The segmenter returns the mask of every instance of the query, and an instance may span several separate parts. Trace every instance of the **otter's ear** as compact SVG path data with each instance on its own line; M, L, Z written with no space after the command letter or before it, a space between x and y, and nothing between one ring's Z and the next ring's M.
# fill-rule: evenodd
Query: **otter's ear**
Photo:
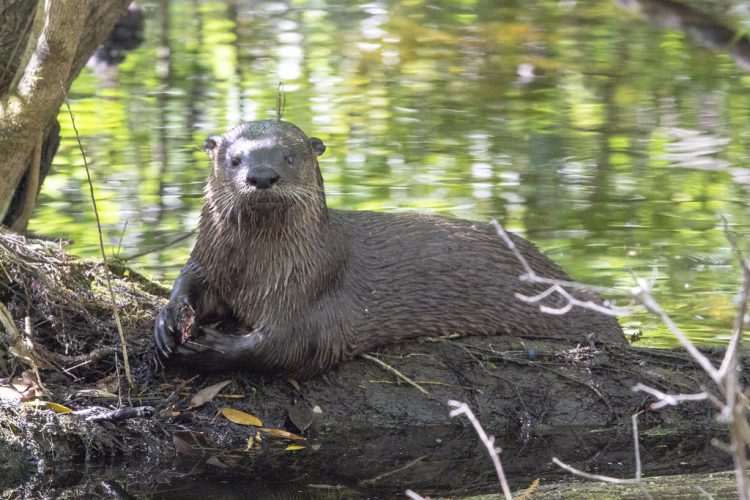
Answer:
M219 136L210 136L205 140L203 148L205 152L212 156L216 151L221 143L222 138Z
M316 137L312 137L308 140L313 150L316 154L317 157L321 155L326 151L326 147L322 140Z

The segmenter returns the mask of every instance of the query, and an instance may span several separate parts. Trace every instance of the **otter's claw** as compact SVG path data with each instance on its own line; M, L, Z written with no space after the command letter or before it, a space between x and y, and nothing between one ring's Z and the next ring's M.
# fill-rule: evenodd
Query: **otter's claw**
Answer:
M154 328L154 337L156 346L159 354L165 358L169 357L174 353L177 346L184 342L192 336L195 328L194 322L195 314L193 309L186 300L170 300L157 316Z

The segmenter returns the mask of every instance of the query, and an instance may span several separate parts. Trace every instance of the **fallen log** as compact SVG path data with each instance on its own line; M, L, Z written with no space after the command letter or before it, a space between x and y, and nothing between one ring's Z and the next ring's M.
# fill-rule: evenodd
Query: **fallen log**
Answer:
M137 388L130 389L124 382L116 332L100 265L68 256L61 245L0 232L0 301L11 321L0 322L0 448L0 487L19 494L146 494L195 491L219 478L252 495L304 491L309 497L350 490L369 496L390 497L409 488L423 495L462 495L499 490L492 463L467 420L449 417L448 399L466 401L502 450L503 467L513 488L525 488L540 478L543 484L570 476L550 462L553 456L585 471L627 478L635 471L631 415L639 412L641 458L644 476L718 471L731 467L731 458L710 442L725 437L726 430L714 421L715 410L707 401L653 410L648 397L630 390L640 381L668 393L692 393L711 383L689 357L678 351L595 344L583 338L557 341L490 337L426 339L391 347L345 364L323 377L299 383L234 373L205 375L176 367L160 367L152 355L151 324L168 291L122 266L110 265ZM226 407L244 411L261 420L254 425L239 425L223 415ZM203 394L191 403L201 389L229 380L217 395ZM23 400L35 397L54 404L30 406Z

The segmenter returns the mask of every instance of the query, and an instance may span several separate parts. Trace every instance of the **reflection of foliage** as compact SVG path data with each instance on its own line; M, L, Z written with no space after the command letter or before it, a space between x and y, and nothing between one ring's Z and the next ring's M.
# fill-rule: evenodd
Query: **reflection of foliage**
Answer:
M147 20L145 46L130 54L120 68L118 89L102 89L91 74L81 75L71 92L73 108L94 167L109 245L124 256L153 247L195 227L208 162L198 149L205 137L239 121L273 116L277 82L284 79L287 93L286 117L330 145L322 163L331 204L343 208L440 210L470 218L502 217L509 228L524 230L577 278L604 284L629 280L625 268L644 271L657 264L675 304L660 296L666 308L683 312L683 318L708 317L707 326L693 322L700 335L729 321L735 279L720 231L714 231L717 213L728 213L739 226L747 226L746 189L724 172L675 168L669 157L675 126L729 140L727 146L703 156L724 161L732 169L743 165L750 143L745 79L728 57L708 53L675 32L662 32L635 18L626 17L608 0L568 3L549 0L527 3L453 2L367 3L328 0L314 10L301 6L281 11L278 3L177 2L146 12L168 18ZM84 177L73 141L63 142L53 175L47 181L32 230L73 237L79 252L95 255L93 216L86 212ZM187 244L141 258L140 265L174 276L191 246ZM64 137L71 138L68 119L62 119ZM518 76L522 64L533 76Z

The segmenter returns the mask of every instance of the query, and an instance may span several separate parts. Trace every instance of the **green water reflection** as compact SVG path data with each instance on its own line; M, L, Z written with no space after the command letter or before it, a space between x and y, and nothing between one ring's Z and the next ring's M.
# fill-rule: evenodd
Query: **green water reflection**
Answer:
M629 269L646 276L655 265L659 272L657 297L696 340L725 339L731 328L739 271L721 231L719 216L724 213L742 236L748 234L748 148L750 144L750 79L729 56L699 47L679 31L665 31L620 10L610 1L457 2L312 0L212 2L176 1L143 2L147 10L146 43L115 70L97 76L85 69L70 92L71 102L93 171L107 244L114 255L130 256L162 245L195 229L208 162L200 148L206 135L219 133L240 121L274 116L277 83L283 79L288 97L284 117L326 141L328 149L321 162L330 205L348 209L417 210L482 220L497 218L537 243L577 279L600 285L630 287ZM97 238L81 161L67 115L60 115L64 138L30 230L74 239L74 253L97 256ZM154 278L170 281L187 258L193 239L135 259L135 265ZM662 326L643 314L622 320L630 328L641 328L648 345L670 345Z

